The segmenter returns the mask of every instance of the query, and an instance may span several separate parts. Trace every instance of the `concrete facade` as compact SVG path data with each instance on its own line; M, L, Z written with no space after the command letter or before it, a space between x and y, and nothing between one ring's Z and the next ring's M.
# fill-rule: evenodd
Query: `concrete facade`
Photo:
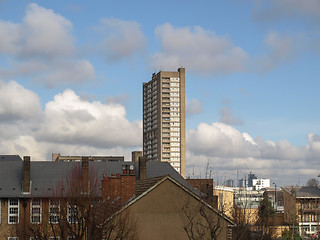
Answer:
M185 129L185 68L179 68L177 72L160 71L156 74L153 74L151 81L143 83L143 154L148 160L169 162L174 168L177 171L184 177L186 176L186 164Z

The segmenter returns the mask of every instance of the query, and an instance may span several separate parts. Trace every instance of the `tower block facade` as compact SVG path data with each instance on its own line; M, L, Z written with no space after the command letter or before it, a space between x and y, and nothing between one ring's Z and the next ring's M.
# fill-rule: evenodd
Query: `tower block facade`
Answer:
M148 160L161 161L168 161L184 178L186 174L186 157L185 134L185 68L179 68L177 72L161 71L156 74L153 74L151 81L143 83L143 154Z

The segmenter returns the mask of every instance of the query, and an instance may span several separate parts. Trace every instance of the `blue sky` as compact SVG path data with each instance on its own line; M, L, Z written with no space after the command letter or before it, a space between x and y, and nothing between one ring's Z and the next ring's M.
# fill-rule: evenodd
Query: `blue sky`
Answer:
M304 184L309 178L316 178L320 168L320 115L319 106L320 20L320 4L319 0L197 1L49 1L45 0L33 1L0 0L0 153L5 154L31 155L34 160L50 160L52 152L59 152L64 155L86 154L125 155L128 160L131 150L141 149L142 91L142 82L149 80L153 72L164 70L174 71L181 66L186 68L187 121L187 174L204 175L205 164L209 162L215 182L221 183L228 178L235 178L238 170L241 177L252 171L261 178L270 178L279 185Z

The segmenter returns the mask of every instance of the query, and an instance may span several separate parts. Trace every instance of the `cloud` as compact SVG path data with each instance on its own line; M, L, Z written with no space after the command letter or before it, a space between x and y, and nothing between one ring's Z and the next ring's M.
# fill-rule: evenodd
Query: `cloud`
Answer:
M103 34L104 38L99 46L99 51L103 50L102 51L108 61L119 61L129 57L133 57L137 53L143 52L146 46L146 38L143 33L140 26L137 22L133 21L127 21L111 18L105 19L105 18L101 20L101 25L99 28L100 32Z
M290 62L298 56L302 51L304 47L302 47L304 43L303 37L298 35L294 36L290 36L286 34L281 34L273 32L269 32L269 34L265 37L264 42L266 49L266 53L258 57L258 59L254 59L254 64L257 64L257 69L262 72L266 72L275 68L282 64Z
M166 23L157 27L155 31L156 36L160 41L161 47L161 51L154 54L152 61L155 69L175 69L180 66L183 66L194 72L202 74L228 74L244 70L247 59L247 53L241 48L233 45L232 41L226 37L217 36L215 32L208 30L206 30L199 26L196 26L192 28L187 27L183 28L175 28L168 23Z
M219 112L220 114L220 122L223 123L230 125L242 125L243 123L242 121L238 119L234 116L232 111L229 107L225 106L226 107L221 108Z
M84 101L71 90L65 90L64 92L55 96L53 101L47 103L45 110L45 119L37 135L40 140L51 142L70 144L77 143L81 145L92 145L96 147L102 148L105 146L114 147L118 146L131 147L135 147L140 144L141 136L141 122L139 121L131 123L126 118L125 108L119 104L103 104L97 101L93 102Z
M202 112L203 112L202 103L197 99L192 99L191 101L187 100L186 103L186 115L189 116L198 114Z
M38 159L48 159L52 152L60 152L63 154L83 154L88 155L99 154L110 155L114 154L119 155L129 154L132 148L140 148L142 140L142 125L141 121L130 122L126 117L126 110L121 104L109 103L104 103L97 101L89 101L81 99L73 90L68 89L56 95L52 101L48 102L42 111L40 104L39 97L33 92L24 88L14 81L8 83L0 82L0 107L0 130L1 134L0 143L0 151L9 154L18 154L22 155L29 154Z
M253 17L258 20L263 21L269 21L281 19L286 18L301 18L313 21L320 21L320 2L317 0L310 0L306 1L296 0L280 0L282 1L274 0L263 1L257 1L253 11Z
M4 121L8 121L13 122L19 120L24 120L28 121L29 119L33 118L38 115L41 110L41 106L39 97L33 92L25 88L13 81L7 83L0 80L0 122Z
M17 76L24 76L33 77L50 86L63 83L77 83L94 79L95 75L93 65L88 60L77 59L76 54L77 50L74 43L74 39L72 35L73 26L71 22L62 16L49 9L46 9L34 3L32 3L27 6L25 17L21 23L13 23L0 20L0 55L4 56L7 63L4 67L0 68L0 73L3 78L13 78Z
M214 123L210 124L202 123L198 125L198 127L187 131L187 168L202 171L208 161L217 172L228 172L231 178L236 179L236 171L240 170L248 174L248 168L261 177L271 178L279 184L296 184L299 177L304 182L316 175L320 166L318 159L320 152L320 137L315 134L308 134L309 143L305 146L297 147L292 145L288 140L282 140L275 142L269 140L265 141L260 138L253 138L247 133L242 133L232 126L222 123Z

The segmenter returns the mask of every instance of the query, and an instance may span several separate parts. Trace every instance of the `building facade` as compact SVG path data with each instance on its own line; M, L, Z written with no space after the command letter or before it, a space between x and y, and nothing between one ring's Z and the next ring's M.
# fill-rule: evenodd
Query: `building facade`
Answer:
M148 160L157 161L165 161L170 163L172 167L184 177L186 176L185 137L185 68L179 68L177 72L160 71L156 74L153 74L151 81L143 83L143 154Z

